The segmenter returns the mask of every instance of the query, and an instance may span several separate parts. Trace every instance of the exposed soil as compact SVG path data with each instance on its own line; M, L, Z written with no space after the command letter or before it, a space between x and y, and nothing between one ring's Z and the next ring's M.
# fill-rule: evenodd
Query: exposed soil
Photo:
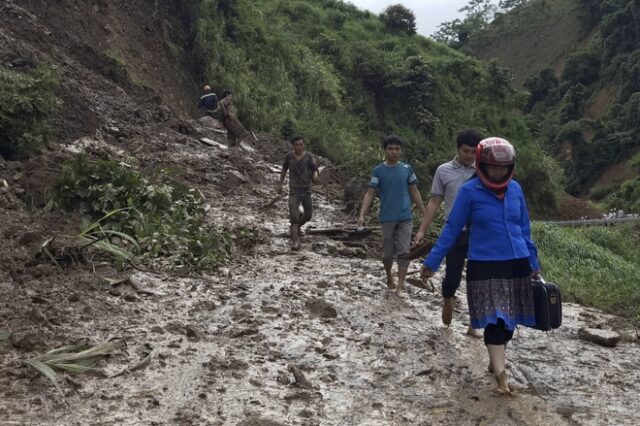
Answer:
M576 220L582 218L596 219L601 218L602 214L596 207L587 200L580 199L567 194L563 194L558 200L558 220Z
M289 251L285 198L265 209L274 194L278 167L289 144L264 133L249 134L239 148L225 148L225 136L211 119L188 120L191 100L197 95L189 77L172 58L164 34L184 34L174 2L92 2L67 0L54 3L34 1L0 3L0 61L12 63L12 52L27 52L19 57L56 64L63 74L61 92L65 105L57 119L60 140L49 151L27 162L0 162L0 178L10 185L0 189L0 425L328 425L475 424L508 425L635 425L640 408L637 334L622 319L568 303L562 328L549 334L524 329L517 332L509 352L509 373L519 395L511 399L495 394L483 342L464 335L467 319L463 288L451 328L440 325L440 294L414 287L410 296L399 297L385 290L376 237L349 243L306 233L301 252ZM35 256L43 242L54 236L57 247L63 247L81 226L81 218L44 209L51 181L60 171L61 163L80 149L104 158L136 157L142 168L172 167L179 178L203 191L209 205L208 220L221 226L253 228L260 235L255 244L238 250L232 262L217 273L185 276L131 270L124 272L74 255L64 271ZM150 364L116 378L61 374L59 383L64 399L47 379L22 365L22 361L55 348L85 340L96 344L121 338L127 346L99 363L100 370L110 375L135 365L151 353ZM308 227L324 228L354 223L345 212L342 196L344 177L323 159L323 184L314 188L315 215ZM579 328L614 328L624 336L616 348L606 348L578 339ZM113 64L101 52L113 48L125 58L129 78L113 72ZM110 284L103 279L128 276L143 287ZM347 188L349 199L362 190L354 181ZM199 142L201 136L218 143L214 147ZM145 84L131 84L131 75Z
M601 89L595 93L589 101L585 114L586 117L592 120L597 121L605 115L615 100L618 88L614 86L610 86Z

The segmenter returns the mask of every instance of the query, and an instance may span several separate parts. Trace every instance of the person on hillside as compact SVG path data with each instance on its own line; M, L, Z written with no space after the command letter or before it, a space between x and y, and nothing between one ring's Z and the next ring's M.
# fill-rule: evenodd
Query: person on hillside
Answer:
M300 240L301 227L312 218L312 200L310 190L311 184L318 183L319 175L318 167L312 155L305 151L305 142L303 136L296 136L291 140L292 150L285 157L277 189L278 194L282 193L282 187L288 170L289 172L289 197L288 201L290 224L290 232L293 250L299 250L301 245ZM303 214L300 213L300 205L303 209Z
M444 200L445 212L445 219L449 216L459 189L468 180L475 175L475 151L478 143L483 139L475 129L463 129L456 136L457 155L450 161L439 166L434 175L431 188L431 196L426 207L426 216L417 233L414 240L415 245L419 244L423 238L425 233L429 228L440 206ZM465 226L454 246L447 254L445 274L442 284L442 294L443 298L442 319L443 323L448 326L452 320L455 294L460 285L468 248L468 230ZM476 330L469 326L467 333L474 337L482 337Z
M212 117L217 119L219 118L217 114L219 110L219 101L217 96L209 85L205 85L203 89L204 93L199 100L198 109L204 111L204 114Z
M233 95L231 91L225 90L223 93L220 103L220 108L223 119L223 123L227 131L228 145L231 147L237 145L244 135L246 131L244 127L238 119L237 116L237 112L233 100Z
M469 228L469 243L467 273L467 295L471 325L477 329L484 328L484 341L487 347L490 360L489 369L494 375L500 392L511 393L506 374L506 348L517 325L535 326L534 302L531 280L540 274L536 247L531 238L530 222L528 210L523 192L519 184L513 179L515 163L515 150L507 140L495 136L483 140L477 145L475 162L477 176L466 182L460 189L441 235L423 263L421 274L423 278L432 276L446 255L455 245L465 226Z
M365 216L377 191L380 198L380 205L379 220L381 225L383 237L383 263L386 274L388 289L396 289L396 294L401 294L404 289L404 283L410 261L407 257L410 250L412 227L412 200L419 209L424 220L426 212L417 186L418 180L411 166L400 161L402 141L398 136L390 135L383 139L383 146L386 160L374 168L368 189L365 193L358 221L358 227L364 226ZM398 280L396 285L392 271L395 256L398 266Z

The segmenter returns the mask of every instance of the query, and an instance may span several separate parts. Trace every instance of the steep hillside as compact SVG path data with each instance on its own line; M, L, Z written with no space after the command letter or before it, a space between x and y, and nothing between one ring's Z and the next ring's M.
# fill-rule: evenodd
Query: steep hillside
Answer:
M635 200L640 192L640 184L637 154L640 150L640 139L637 135L637 109L640 87L637 82L637 49L640 33L636 18L640 12L637 2L625 0L603 2L587 0L565 0L552 2L532 0L520 12L520 25L517 25L518 15L513 13L501 17L494 22L488 32L472 42L467 49L481 58L496 57L499 63L509 66L514 74L514 82L529 91L530 95L524 111L529 128L546 149L562 162L565 170L567 191L574 195L587 196L596 201L603 201L606 207L637 211L640 207Z
M396 132L407 141L406 153L426 190L435 167L453 156L453 137L460 128L474 126L489 134L499 134L511 139L517 146L522 160L517 173L536 212L554 210L553 165L532 140L518 112L520 100L509 86L504 70L492 63L480 62L411 32L390 28L377 16L340 1L330 0L315 1L243 0L232 2L217 0L192 1L196 18L195 55L204 72L204 78L218 88L232 88L241 107L243 120L250 125L287 137L295 133L304 133L316 151L347 166L355 173L365 173L380 159L379 142L383 135Z
M498 16L492 23L487 31L472 39L460 50L484 60L495 59L499 65L508 68L512 74L514 87L523 90L525 81L546 68L552 68L558 77L564 69L566 56L570 53L583 47L589 41L590 33L585 31L581 16L583 11L577 0L564 0L562 1L531 1L518 12Z
M183 50L188 30L180 19L186 15L181 2L155 2L155 6L147 1L90 2L67 0L56 3L27 0L19 2L5 1L0 16L0 62L13 70L27 70L39 64L56 69L60 85L58 93L63 102L55 121L55 130L59 138L63 140L89 134L109 122L126 123L144 122L161 106L180 118L186 118L194 109L194 98L197 94L189 67L185 67Z

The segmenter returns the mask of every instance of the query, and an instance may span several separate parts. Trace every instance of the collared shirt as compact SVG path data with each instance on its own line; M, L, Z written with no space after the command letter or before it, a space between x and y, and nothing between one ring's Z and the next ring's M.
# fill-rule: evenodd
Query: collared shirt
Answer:
M483 186L479 178L475 177L467 182L460 188L453 208L448 218L442 233L424 263L431 270L436 271L443 259L455 243L464 226L469 223L469 240L468 259L479 261L500 261L527 258L533 271L539 270L536 247L531 238L530 221L525 198L520 186L514 179L510 182L501 201L494 193Z
M370 182L369 187L379 190L380 196L380 214L379 219L380 223L395 221L412 220L411 199L409 192L409 186L418 184L418 180L411 166L403 162L399 162L393 165L382 163L374 168Z
M448 217L454 204L458 192L464 183L474 176L475 172L475 165L467 166L460 164L457 155L454 159L439 166L436 171L433 180L431 190L431 195L444 199L445 207L445 217Z

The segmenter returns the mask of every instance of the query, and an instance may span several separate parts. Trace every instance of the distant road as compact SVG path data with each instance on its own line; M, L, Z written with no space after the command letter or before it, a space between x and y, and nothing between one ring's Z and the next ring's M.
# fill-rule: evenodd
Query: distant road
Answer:
M562 221L538 221L541 223L553 224L554 225L571 227L592 226L611 226L631 222L640 221L640 217L624 217L622 218L600 219L586 219L582 220Z

